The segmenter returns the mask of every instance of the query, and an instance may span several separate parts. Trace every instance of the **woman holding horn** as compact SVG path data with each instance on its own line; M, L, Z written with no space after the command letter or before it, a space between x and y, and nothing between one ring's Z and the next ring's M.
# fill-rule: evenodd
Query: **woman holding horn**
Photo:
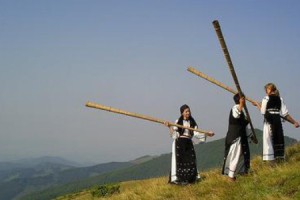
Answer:
M237 174L247 174L250 167L250 153L248 141L248 137L250 136L247 126L249 123L243 111L245 104L245 96L240 97L239 92L233 96L235 104L230 111L229 119L229 123L228 130L225 141L225 151L224 162L222 172L223 175L229 175L230 180L235 181Z
M272 83L265 84L265 89L266 95L263 99L261 104L256 102L254 105L256 105L264 116L263 139L263 161L271 161L278 160L276 161L284 160L284 135L281 120L282 117L294 125L295 129L299 127L299 123L293 119L293 118L288 112L288 110L283 100L280 96L279 92L276 86Z
M197 165L196 156L192 139L193 137L197 138L201 142L206 142L206 135L211 136L215 134L211 131L205 135L205 134L169 125L169 121L164 124L170 128L170 134L174 141L172 147L171 172L170 171L169 183L176 184L182 184L182 185L194 183L200 178L200 176L197 169ZM182 125L188 127L197 128L197 124L194 119L191 115L191 111L188 105L184 104L186 105L181 106L180 109L181 115L177 121L176 119L176 124Z

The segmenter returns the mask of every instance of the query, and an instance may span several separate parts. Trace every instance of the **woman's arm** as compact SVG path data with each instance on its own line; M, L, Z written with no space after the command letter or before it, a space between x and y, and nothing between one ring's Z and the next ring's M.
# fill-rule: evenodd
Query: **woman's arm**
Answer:
M283 119L294 125L295 128L298 128L299 127L299 123L295 120L293 118L289 113L289 112L285 103L282 97L281 99L281 107L280 114Z
M209 133L203 134L205 133L200 133L196 131L192 132L194 133L194 137L200 140L200 142L205 142L206 140L207 135L209 137L215 136L214 135L216 134L212 131L207 132ZM198 127L196 126L193 128L197 129Z
M170 136L174 139L177 139L179 136L179 132L177 132L178 128L176 127L170 126L170 122L165 121L164 124L164 125L168 127L170 132ZM177 121L176 122L177 124Z
M292 116L288 114L288 116L287 114L284 118L288 121L293 124L295 128L298 128L299 127L299 123L295 120L294 120Z
M252 103L255 107L256 106L261 113L262 114L264 115L266 111L266 107L268 100L268 96L264 97L266 98L263 98L262 102L258 102Z

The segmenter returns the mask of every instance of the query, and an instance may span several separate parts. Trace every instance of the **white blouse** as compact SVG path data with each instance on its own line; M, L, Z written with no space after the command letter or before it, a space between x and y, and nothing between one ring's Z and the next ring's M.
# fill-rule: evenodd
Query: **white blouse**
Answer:
M206 140L206 135L204 133L196 132L198 131L193 131L193 137L194 137L200 141L198 142L205 142ZM171 136L173 139L177 139L180 135L178 131L178 127L174 126L172 127L173 131L171 135ZM184 131L183 135L188 137L192 138L190 134L188 129L184 129ZM190 127L190 121L188 120L183 120L183 126ZM177 125L178 121L178 120L176 120L175 122ZM199 127L195 126L194 129L196 129Z
M242 112L240 111L239 110L239 105L237 104L238 105L234 105L232 109L232 114L234 118L240 118Z

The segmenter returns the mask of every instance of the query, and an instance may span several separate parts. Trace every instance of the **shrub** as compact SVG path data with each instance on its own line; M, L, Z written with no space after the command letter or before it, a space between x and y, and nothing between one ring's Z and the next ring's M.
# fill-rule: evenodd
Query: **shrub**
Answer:
M105 185L95 186L91 191L92 196L95 197L107 197L120 192L120 185L114 184L109 184Z

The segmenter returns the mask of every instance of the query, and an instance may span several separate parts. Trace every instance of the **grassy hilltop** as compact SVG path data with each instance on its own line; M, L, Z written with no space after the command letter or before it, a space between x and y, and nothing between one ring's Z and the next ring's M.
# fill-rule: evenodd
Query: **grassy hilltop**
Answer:
M120 192L109 197L101 198L93 197L91 193L91 189L87 189L81 192L67 195L57 198L57 200L66 200L70 199L79 200L96 200L101 199L124 200L148 200L155 199L159 200L172 199L190 199L188 200L204 199L215 200L220 199L224 200L245 199L249 199L281 200L300 199L300 145L299 143L286 148L286 162L277 164L272 166L268 163L263 162L260 155L251 160L251 173L246 176L239 176L236 182L229 181L227 177L220 175L220 169L213 169L209 171L201 173L202 181L196 184L185 186L179 186L167 184L168 177L153 178L151 179L136 181L120 182Z

